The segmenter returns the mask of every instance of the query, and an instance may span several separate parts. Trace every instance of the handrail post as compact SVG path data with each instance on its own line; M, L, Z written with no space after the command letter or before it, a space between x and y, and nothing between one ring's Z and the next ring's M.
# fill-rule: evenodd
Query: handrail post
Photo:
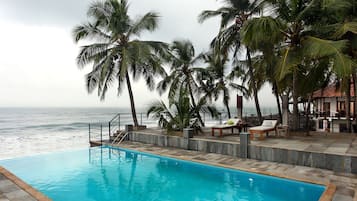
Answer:
M142 113L140 113L140 119L141 117L140 125L144 125L142 123Z
M101 145L103 141L102 138L102 123L100 126L101 131L100 129L100 137Z
M88 124L89 134L89 143L91 140L91 128L90 124Z
M206 122L205 117L206 112L203 112L203 122L206 123L205 120Z
M118 130L120 130L120 123L121 125L120 118L120 112L118 116L118 121L119 125L118 126Z
M108 124L109 136L109 140L111 136L111 122L109 122Z

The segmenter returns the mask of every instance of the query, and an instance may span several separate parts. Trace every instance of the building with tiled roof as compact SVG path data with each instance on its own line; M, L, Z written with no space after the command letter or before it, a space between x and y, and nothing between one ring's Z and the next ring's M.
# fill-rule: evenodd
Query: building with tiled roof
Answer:
M315 120L317 120L316 127L317 131L324 131L343 132L345 127L346 121L346 92L342 91L341 88L335 85L330 85L326 87L313 92L313 104L314 108ZM355 105L354 99L354 95L355 95L353 86L351 83L351 88L350 93L351 91L350 111L351 117L353 117Z

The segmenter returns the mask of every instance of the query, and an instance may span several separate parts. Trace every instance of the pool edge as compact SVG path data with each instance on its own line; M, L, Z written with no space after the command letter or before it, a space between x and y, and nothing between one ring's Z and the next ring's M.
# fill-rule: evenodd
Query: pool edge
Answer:
M326 189L321 196L319 200L320 201L332 201L334 193L336 192L336 185L335 185L330 182L329 182L326 187L327 187Z
M232 169L248 172L265 175L270 176L297 181L325 186L326 188L321 195L318 201L332 201L333 199L333 195L335 194L336 190L336 185L330 182L323 182L309 179L299 178L289 176L280 174L273 173L265 171L258 170L233 166L229 165L216 163L207 161L203 161L190 158L183 156L166 155L150 151L145 151L150 154L167 157L176 159L188 161L215 166ZM134 151L139 151L134 149L125 147L121 147L116 145L105 145L103 146L113 147L125 150ZM143 152L145 153L144 151L140 151L138 152Z
M39 191L34 188L22 180L12 173L6 169L4 167L0 166L0 174L4 175L6 178L18 186L34 198L39 201L52 201L52 200Z

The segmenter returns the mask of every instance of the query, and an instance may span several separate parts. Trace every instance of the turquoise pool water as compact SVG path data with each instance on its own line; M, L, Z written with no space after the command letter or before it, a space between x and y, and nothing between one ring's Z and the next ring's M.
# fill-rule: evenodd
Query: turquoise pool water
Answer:
M176 201L304 201L317 201L325 189L323 186L283 179L240 171L188 162L154 155L107 147L97 148L50 154L0 161L0 164L37 189L55 201Z

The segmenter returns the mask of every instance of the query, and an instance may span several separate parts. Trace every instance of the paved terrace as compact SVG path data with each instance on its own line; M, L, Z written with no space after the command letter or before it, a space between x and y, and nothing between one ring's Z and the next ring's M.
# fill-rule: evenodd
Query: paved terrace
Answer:
M330 133L314 132L310 132L310 136L306 136L302 133L289 133L289 137L282 136L278 137L274 136L274 132L271 132L268 137L263 140L255 140L251 141L251 144L254 145L266 147L272 147L292 150L321 153L341 155L357 156L357 135L348 133ZM215 141L231 142L235 142L239 143L240 139L239 134L235 128L233 135L230 129L224 131L222 138L216 131L215 136L211 136L211 132L210 128L204 128L202 133L194 136L194 138L199 139L203 139ZM156 128L151 128L139 132L148 133L165 134L166 131Z
M45 196L41 193L27 184L5 169L1 167L0 168L0 201L50 201L50 199Z
M300 166L291 165L272 162L259 161L250 159L242 159L225 155L193 151L173 148L153 146L154 145L126 141L119 146L121 147L169 157L192 161L230 168L249 171L264 174L286 178L294 179L308 182L324 184L330 186L319 201L325 201L329 200L338 201L357 201L357 175L355 174L337 173L332 171Z

